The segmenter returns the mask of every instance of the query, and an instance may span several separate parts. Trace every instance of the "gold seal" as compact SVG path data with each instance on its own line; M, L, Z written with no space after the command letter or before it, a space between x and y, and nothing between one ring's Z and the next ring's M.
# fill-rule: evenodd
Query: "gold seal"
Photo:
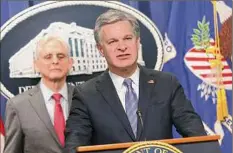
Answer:
M132 146L123 152L124 153L152 153L150 152L157 153L184 153L180 151L180 150L173 146L169 144L163 142L155 141L148 141L146 142L140 142L137 144Z

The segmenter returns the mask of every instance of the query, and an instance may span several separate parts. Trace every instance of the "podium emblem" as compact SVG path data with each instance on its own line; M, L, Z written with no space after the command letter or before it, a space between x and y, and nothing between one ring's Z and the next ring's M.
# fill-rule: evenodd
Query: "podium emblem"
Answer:
M140 142L137 144L132 146L123 152L124 153L184 153L175 147L169 144L163 142L155 141L151 142L153 141L148 141L146 142Z

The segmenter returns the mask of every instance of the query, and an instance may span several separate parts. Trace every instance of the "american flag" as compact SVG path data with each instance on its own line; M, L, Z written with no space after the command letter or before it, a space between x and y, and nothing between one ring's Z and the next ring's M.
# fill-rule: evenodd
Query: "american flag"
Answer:
M210 62L208 61L213 60L214 60L214 55L212 54L207 54L205 50L204 49L200 49L192 48L186 54L184 58L184 60L186 65L195 75L206 83L212 85L216 87L217 86L215 70L211 68ZM231 90L232 88L232 71L226 60L223 57L222 62L223 66L222 73L222 81L225 89Z

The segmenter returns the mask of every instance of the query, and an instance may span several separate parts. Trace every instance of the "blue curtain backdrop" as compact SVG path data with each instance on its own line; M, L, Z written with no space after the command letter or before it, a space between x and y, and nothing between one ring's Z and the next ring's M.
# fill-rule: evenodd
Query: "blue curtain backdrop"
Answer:
M209 33L211 38L214 38L213 8L212 2L208 1L139 1L134 1L122 0L122 2L131 6L139 10L149 17L156 25L160 31L164 38L167 32L168 37L174 46L177 52L175 57L171 60L164 64L163 71L167 71L172 73L178 78L185 90L185 92L189 99L191 100L196 111L200 114L205 125L209 128L209 132L213 134L223 134L223 138L221 143L222 153L232 153L232 132L226 126L222 125L223 133L215 127L216 121L216 103L213 102L213 97L210 96L206 99L205 97L201 96L202 90L198 89L203 82L204 81L195 76L195 72L191 71L190 70L185 63L184 60L186 53L194 46L191 40L193 29L198 29L197 22L202 20L205 15L206 22L209 22L209 27L210 31ZM2 0L1 3L1 26L10 18L19 12L29 7L37 4L42 1L6 1ZM232 90L226 90L227 97L228 109L230 116L232 116ZM1 101L0 106L1 116L0 116L4 121L5 105L7 100L8 99L1 94ZM224 0L225 4L231 8L232 8L232 0ZM232 63L228 59L228 64L231 70L232 68ZM228 122L232 130L232 120ZM174 137L179 137L176 133ZM220 28L222 23L219 22Z

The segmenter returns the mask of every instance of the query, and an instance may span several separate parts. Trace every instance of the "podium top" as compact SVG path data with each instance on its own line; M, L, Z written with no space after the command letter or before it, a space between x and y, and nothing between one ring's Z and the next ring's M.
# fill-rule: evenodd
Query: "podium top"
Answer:
M121 149L125 149L130 147L136 144L141 142L128 142L126 143L120 143L112 144L100 145L86 146L78 147L76 148L77 152L81 152L96 151L110 150ZM185 138L169 139L155 140L153 141L165 142L163 143L174 144L183 144L187 143L202 142L212 141L216 141L221 138L220 137L219 135L216 135L212 136L205 136L189 137Z

